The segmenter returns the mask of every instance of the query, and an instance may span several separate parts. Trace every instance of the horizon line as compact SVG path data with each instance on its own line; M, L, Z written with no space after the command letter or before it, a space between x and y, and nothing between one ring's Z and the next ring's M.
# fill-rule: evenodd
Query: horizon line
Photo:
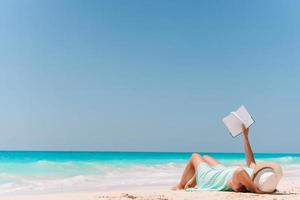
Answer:
M245 152L228 152L208 151L114 151L106 150L102 151L98 150L95 151L91 150L1 150L0 148L0 152L47 152L52 153L50 152L56 153L60 153L58 152L64 153L68 152L79 153L175 153L173 154L177 153L188 154L188 153L193 154L191 153L210 154L245 154ZM289 154L300 155L300 153L290 152L257 152L253 154Z

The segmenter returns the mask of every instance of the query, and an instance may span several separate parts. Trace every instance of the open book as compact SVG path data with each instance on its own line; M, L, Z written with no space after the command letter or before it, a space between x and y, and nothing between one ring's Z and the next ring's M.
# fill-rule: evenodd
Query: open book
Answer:
M233 112L232 112L227 116L223 118L223 122L226 127L229 131L233 137L235 137L241 133L243 132L242 124L245 124L246 128L250 127L254 122L253 118L251 116L247 110L242 104L239 109L237 111Z

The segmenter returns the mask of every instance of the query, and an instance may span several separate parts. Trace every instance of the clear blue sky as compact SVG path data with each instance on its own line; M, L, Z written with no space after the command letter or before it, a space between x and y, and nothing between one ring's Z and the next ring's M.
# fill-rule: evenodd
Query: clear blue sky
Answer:
M300 130L299 122L300 112L300 1L210 1L143 1L139 0L73 1L50 0L40 1L0 1L0 150L89 150L142 151L213 151L242 152L241 138L232 139L220 120L231 111L243 104L249 109L256 121L251 130L251 138L255 152L299 152Z

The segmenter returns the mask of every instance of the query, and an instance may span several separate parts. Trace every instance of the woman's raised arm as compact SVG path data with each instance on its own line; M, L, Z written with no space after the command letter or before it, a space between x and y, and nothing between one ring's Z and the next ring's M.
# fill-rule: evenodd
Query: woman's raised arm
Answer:
M256 164L254 156L252 150L248 137L249 132L249 128L246 128L244 124L243 126L243 141L245 152L246 159L247 165L248 166L250 167L251 165Z

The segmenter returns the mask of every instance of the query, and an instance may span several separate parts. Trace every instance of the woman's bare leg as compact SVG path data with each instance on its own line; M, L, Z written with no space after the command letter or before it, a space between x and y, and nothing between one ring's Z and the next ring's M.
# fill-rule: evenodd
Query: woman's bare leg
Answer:
M173 188L175 190L185 189L184 188L185 186L195 175L196 170L199 164L204 161L203 160L202 157L198 154L197 153L193 153L191 157L191 158L187 164L185 168L182 176L180 181L178 185Z
M195 188L196 184L197 186L196 177L196 172L193 177L185 184L184 189L191 188Z
M215 166L221 164L220 162L210 156L205 155L202 157L204 162L205 162L209 165L211 166Z
M202 157L203 161L207 163L208 165L212 166L216 166L220 164L220 162L216 160L212 157L205 155L203 156ZM190 188L194 188L195 187L197 183L196 182L196 173L194 173L194 176L185 184L184 189Z

